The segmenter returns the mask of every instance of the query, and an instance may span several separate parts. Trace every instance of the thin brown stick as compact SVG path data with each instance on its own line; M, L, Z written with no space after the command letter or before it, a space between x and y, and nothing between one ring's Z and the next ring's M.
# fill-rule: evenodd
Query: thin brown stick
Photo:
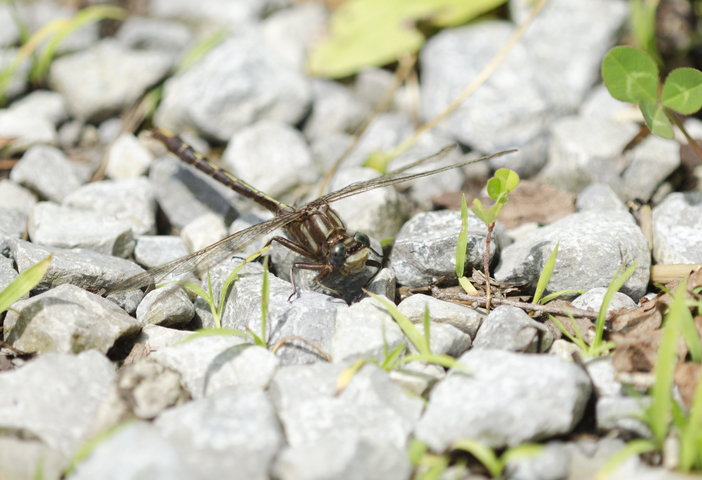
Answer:
M294 336L287 336L277 341L271 349L272 353L276 353L284 344L288 343L292 343L292 341L297 340L316 350L323 358L329 362L332 361L330 356L319 347L313 344L301 337L293 335Z
M581 317L596 320L598 315L597 312L583 310L573 307L569 308L559 307L548 305L541 305L511 300L507 299L494 298L490 301L494 305L506 305L516 307L526 311L532 311L540 313L547 313L555 315L567 316L569 313L575 317ZM442 291L436 287L432 291L433 296L438 299L471 303L475 304L482 307L486 306L487 301L486 297L469 295L460 293Z
M489 315L491 305L491 288L490 283L489 260L489 250L491 238L491 235L495 225L494 222L488 225L488 230L486 238L486 244L484 254L484 271L486 279L485 288L486 286L486 310Z

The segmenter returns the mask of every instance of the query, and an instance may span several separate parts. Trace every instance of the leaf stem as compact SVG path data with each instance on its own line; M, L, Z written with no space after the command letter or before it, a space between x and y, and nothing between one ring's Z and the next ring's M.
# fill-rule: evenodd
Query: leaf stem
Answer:
M692 138L687 131L675 112L666 107L663 107L664 111L668 117L681 131L686 138L689 144L693 149L699 158L702 159L702 149L695 139Z
M488 225L488 230L486 238L486 242L484 254L484 269L486 281L486 310L488 314L490 313L491 301L490 275L489 268L489 250L491 239L492 232L495 226L495 222L493 222Z

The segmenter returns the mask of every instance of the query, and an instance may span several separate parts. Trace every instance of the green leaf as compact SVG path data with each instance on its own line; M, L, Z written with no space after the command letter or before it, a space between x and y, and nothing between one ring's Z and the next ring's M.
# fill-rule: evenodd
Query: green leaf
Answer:
M408 454L409 460L411 465L415 467L419 465L421 459L428 450L428 446L423 442L414 437L410 438L410 444L408 450Z
M685 115L693 114L702 108L702 72L696 69L690 68L679 68L671 72L668 76L664 84L661 96L661 103L666 107Z
M501 168L496 171L494 176L501 179L503 181L504 189L504 193L509 193L517 187L519 183L519 177L517 173L509 169L505 168Z
M476 216L480 219L487 225L489 225L495 222L497 218L497 216L492 208L487 210L483 206L479 199L474 199L474 205L471 209Z
M336 392L338 394L345 389L352 380L356 373L367 363L375 363L374 359L357 359L354 363L343 371L342 372L337 379Z
M596 480L605 480L625 461L632 456L656 450L657 449L655 444L648 440L638 439L640 440L634 440L626 444L626 446L614 454L597 473Z
M605 85L612 96L621 101L637 104L642 101L656 103L658 96L658 69L654 60L646 53L636 48L625 46L619 46L609 51L602 62L602 75Z
M421 354L431 355L431 353L428 341L411 322L411 321L400 312L397 309L395 305L381 297L373 293L366 291L371 297L383 304L408 338Z
M424 335L426 342L427 345L430 346L430 317L429 313L428 304L425 304L425 308L424 312L423 321Z
M191 335L181 341L176 343L175 346L180 345L194 340L199 338L213 336L236 336L248 339L249 335L246 333L235 329L219 328L214 328L212 329L200 329L196 331Z
M530 443L525 443L512 447L511 447L502 454L501 459L504 464L523 459L532 458L538 455L544 450L545 446L540 444Z
M30 267L16 277L0 294L0 313L6 311L10 306L35 287L42 280L48 269L52 258L52 253L49 256Z
M680 459L678 469L683 472L687 472L692 468L695 463L699 466L702 462L702 379L699 379L695 391L695 395L692 403L688 420L682 431L680 438Z
M261 336L261 341L265 342L266 336L266 324L268 315L269 299L269 289L268 266L268 261L269 257L265 257L263 264L263 279L262 284L261 307L261 325L262 329Z
M458 238L456 252L456 274L459 279L463 277L464 273L468 235L467 229L468 213L465 195L463 193L461 208L461 229Z
M454 368L462 371L466 373L470 373L470 370L462 364L455 358L448 355L430 354L419 353L417 354L411 354L406 356L401 359L400 363L407 363L415 361L439 365L448 368Z
M483 464L488 470L493 478L499 478L504 466L502 462L498 459L494 451L490 448L472 439L457 440L452 446L452 449L464 450L471 454Z
M638 262L627 268L623 274L617 278L613 278L606 292L599 310L596 322L596 327L595 336L592 343L592 348L598 348L603 337L604 327L607 315L607 310L614 296L634 272L638 266Z
M406 348L407 344L403 342L392 350L391 352L387 353L383 362L380 366L383 370L389 371L393 369L397 366L399 357L403 354Z
M504 3L505 0L384 0L380 3L376 0L347 0L334 13L330 22L330 35L314 48L308 60L308 67L312 75L338 78L354 74L361 69L368 66L381 66L395 61L403 54L417 52L424 42L426 37L414 26L418 20L444 26L451 26L463 23Z
M532 304L538 304L549 282L553 272L555 265L559 244L558 241L556 245L545 264L538 281L535 293Z
M663 107L657 104L654 104L642 101L639 105L645 120L646 124L651 132L652 133L663 138L670 139L674 138L674 134L671 123L667 116Z
M541 304L545 304L551 301L560 296L571 293L577 293L581 295L585 293L585 291L569 289L565 289L565 290L558 291L550 294L542 298L540 301Z
M505 183L503 179L493 176L487 183L486 189L490 198L497 200L501 194L505 193Z
M684 278L679 284L668 314L666 318L666 322L658 352L655 369L655 382L652 388L652 403L646 411L646 417L648 425L658 446L661 447L667 435L672 409L672 390L675 366L677 362L677 349L680 330L680 318L683 309L688 310L685 301L685 295L687 282Z

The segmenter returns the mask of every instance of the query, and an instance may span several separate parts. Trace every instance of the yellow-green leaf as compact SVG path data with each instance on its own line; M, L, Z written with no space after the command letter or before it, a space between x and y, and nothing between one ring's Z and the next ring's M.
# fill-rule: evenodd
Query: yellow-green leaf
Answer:
M670 139L674 137L672 126L662 106L644 101L641 101L639 105L645 120L646 124L651 132L652 133L663 138Z
M426 37L415 27L419 20L442 27L451 26L463 23L502 4L504 0L348 0L335 11L330 22L330 35L315 47L308 60L309 71L314 75L336 78L350 75L367 66L381 66L396 61L398 57L405 53L416 53L423 44Z
M665 106L680 113L687 115L695 113L702 108L702 72L693 68L679 68L671 72L668 76L663 87L661 97L661 103Z

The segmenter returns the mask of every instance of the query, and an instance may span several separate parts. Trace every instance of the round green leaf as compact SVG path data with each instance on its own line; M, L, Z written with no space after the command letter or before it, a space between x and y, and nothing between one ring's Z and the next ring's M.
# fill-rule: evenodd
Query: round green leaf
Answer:
M632 103L643 101L656 104L659 80L657 64L647 53L632 47L623 46L613 48L605 57L602 64L602 75L605 85L613 97L621 101Z
M519 181L519 177L517 173L509 169L505 168L501 168L495 173L495 177L503 179L505 187L506 193L511 192L518 185Z
M501 178L496 175L488 181L486 188L488 194L491 198L496 200L499 196L504 190L505 181Z
M688 115L696 112L702 108L702 72L696 69L690 68L680 68L671 72L668 76L663 86L661 98L661 103L665 106L680 113Z
M674 136L673 130L670 121L667 117L662 106L642 101L639 105L644 117L646 124L651 132L655 135L668 139L672 139Z

